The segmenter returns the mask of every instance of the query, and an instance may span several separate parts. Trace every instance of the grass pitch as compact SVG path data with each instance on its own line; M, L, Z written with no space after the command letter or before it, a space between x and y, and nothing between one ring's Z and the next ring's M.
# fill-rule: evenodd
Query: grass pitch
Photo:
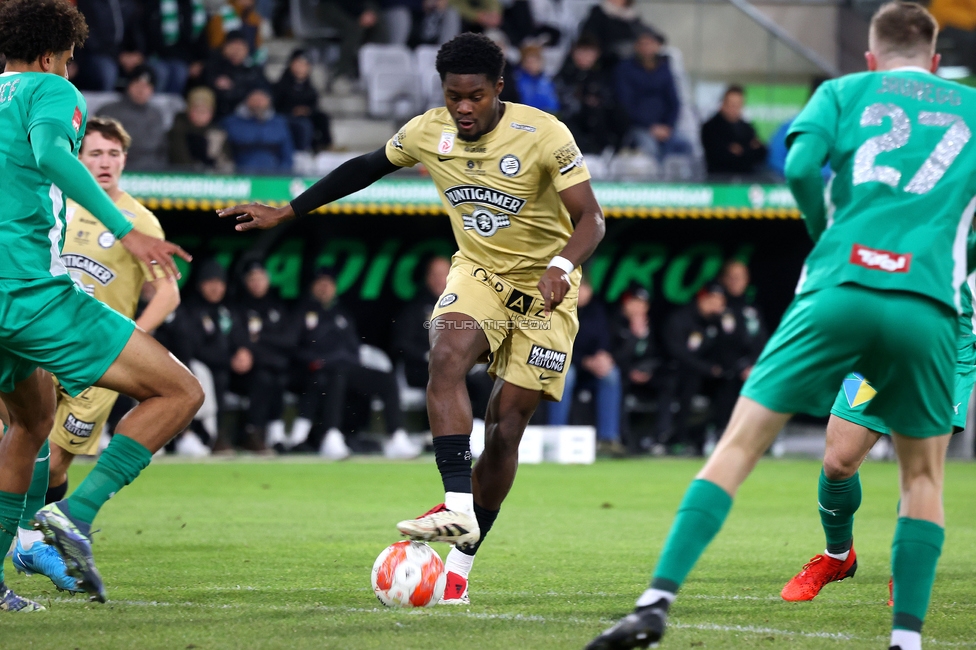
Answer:
M582 648L594 635L629 610L643 588L683 492L702 463L682 460L609 461L586 467L542 465L521 467L515 487L471 574L471 607L389 611L378 604L369 585L370 567L382 548L398 539L394 522L423 512L441 497L440 481L431 459L407 464L368 460L329 464L297 461L260 462L156 463L101 511L94 550L109 591L106 606L59 596L45 578L17 576L7 560L8 585L45 603L49 611L27 615L0 614L0 637L5 648L162 648L177 649L328 648ZM816 504L818 462L765 460L742 489L726 525L687 582L675 607L663 648L886 648L891 612L886 606L889 551L895 520L897 467L889 463L867 463L861 471L865 497L854 527L860 567L854 579L828 586L813 603L785 603L777 597L784 583L824 546ZM947 470L946 504L949 528L925 632L927 646L976 647L976 589L972 578L976 560L976 464L952 463ZM72 484L76 486L88 466L72 469Z

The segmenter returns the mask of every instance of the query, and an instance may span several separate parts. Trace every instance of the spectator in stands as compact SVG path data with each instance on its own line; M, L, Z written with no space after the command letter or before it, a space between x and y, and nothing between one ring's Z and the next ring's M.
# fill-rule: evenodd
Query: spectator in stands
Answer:
M300 399L299 413L302 423L296 422L293 441L301 436L300 425L307 436L310 429L314 433L304 446L332 459L345 458L351 453L340 430L348 390L379 398L383 401L385 426L391 437L385 446L384 453L388 458L412 458L420 455L421 449L410 441L403 429L398 387L394 374L364 367L360 362L359 348L361 343L352 315L338 303L334 271L330 266L317 269L308 297L295 313L296 326L301 332L295 356L305 377L305 389Z
M210 48L215 50L221 48L231 34L240 33L244 38L248 46L249 51L256 62L264 62L263 44L261 28L264 19L257 10L255 0L218 0L216 11L211 10L211 16L206 27L206 37Z
M516 74L515 75L516 67L513 63L512 59L518 57L518 52L512 48L507 37L503 31L499 29L489 29L484 32L486 36L499 46L505 56L502 77L504 81L503 89L499 96L500 101L508 102L521 103L521 98L518 92L515 80Z
M414 46L424 44L440 45L450 40L461 31L461 19L457 11L450 6L449 0L384 0L382 4L384 25L387 33L386 42L393 44Z
M358 50L367 39L370 31L377 25L378 19L377 9L371 0L324 0L318 4L319 18L336 29L340 40L339 58L332 72L329 89L338 93L346 93L352 86L352 82L358 78Z
M723 327L729 325L725 291L721 284L713 283L700 290L692 302L672 313L666 322L663 341L669 360L659 404L657 428L657 440L660 446L654 453L663 453L663 445L669 443L683 443L693 455L702 455L704 446L704 427L689 428L688 424L693 397L704 390L717 396L712 402L724 400L723 393L731 389L731 374L722 364Z
M296 49L291 54L288 65L278 82L274 86L274 102L277 112L288 120L295 148L301 151L322 151L328 149L332 143L330 121L328 115L318 109L318 93L310 82L311 65L303 49Z
M239 172L278 173L291 174L294 148L288 123L284 117L276 114L272 106L270 93L265 87L256 87L249 92L244 102L233 115L226 117L222 124L228 136L236 167Z
M744 93L742 86L731 85L725 92L719 111L701 127L701 138L709 174L732 175L748 175L761 171L765 164L768 150L758 139L754 127L743 119Z
M507 0L503 2L504 8L502 23L502 27L511 42L521 46L529 44L552 46L558 45L562 36L559 27L558 10L559 4L554 0Z
M664 40L659 34L650 30L643 30L635 43L635 56L620 63L616 70L616 88L618 101L629 118L631 126L629 137L632 144L649 156L661 161L668 154L686 154L691 152L690 143L675 131L680 107L677 91L668 58L659 54Z
M167 141L161 112L150 104L155 88L155 73L148 65L136 67L129 79L125 94L119 101L108 104L98 111L98 115L113 118L119 121L128 132L135 135L127 156L127 167L131 170L151 170L165 168L167 161Z
M723 361L723 365L731 370L740 382L745 382L768 339L768 332L761 314L747 295L750 282L750 273L747 265L742 260L730 259L724 266L719 277L720 282L725 290L727 298L727 310L733 316L734 327L731 332L725 332L731 341L723 350L727 356Z
M235 351L231 358L232 390L249 398L249 408L246 414L243 447L249 451L267 452L269 447L281 450L285 441L284 426L282 421L283 397L291 355L295 349L296 339L285 305L271 290L269 275L260 261L251 261L244 265L243 277L244 289L242 297L233 307L232 347Z
M234 170L227 133L214 122L216 98L212 90L205 87L199 87L191 90L187 97L187 111L176 115L173 126L168 135L170 165L197 170L213 170L226 173Z
M242 32L237 31L228 33L219 52L215 52L208 63L204 73L204 83L215 91L217 99L216 116L218 120L232 113L244 99L250 89L267 83L261 68L248 62L249 51L247 41Z
M572 363L566 370L566 378L562 402L549 402L549 425L568 425L576 387L583 386L594 392L598 449L603 454L622 455L626 452L620 442L620 420L622 401L620 372L611 353L612 345L610 324L603 304L594 299L594 292L588 278L584 277L579 287L578 310L579 328L573 348Z
M589 35L596 39L601 50L603 67L607 70L612 70L619 61L630 57L639 34L650 27L643 24L634 6L634 0L605 0L593 7L580 29L580 33Z
M655 381L660 360L656 351L649 318L650 302L650 294L643 286L635 286L622 296L620 318L617 329L614 358L620 370L623 394L641 402L650 402L659 382ZM640 441L630 434L629 419L624 411L621 426L622 439L626 440L631 450L636 452L640 447Z
M89 30L88 38L84 48L80 48L75 54L79 65L79 72L76 83L80 89L96 91L114 91L118 78L120 56L126 31L138 17L138 4L133 0L116 0L113 4L102 0L78 0L77 5L79 10L85 17Z
M490 29L499 29L502 25L502 5L500 0L450 0L451 6L458 11L462 20L462 31L481 32Z
M520 66L515 72L514 80L523 104L551 113L556 113L559 109L559 102L553 81L545 75L542 48L535 45L528 45L521 48L521 61Z
M626 116L621 115L615 99L612 85L608 83L607 75L600 61L600 46L593 37L585 34L576 41L555 81L561 108L560 117L570 130L583 153L598 154L609 148L616 148L626 128Z
M150 65L157 74L157 90L162 93L183 94L189 76L199 77L209 52L204 33L207 15L203 0L149 0L142 3L142 13L137 23L131 24L125 37L126 59Z

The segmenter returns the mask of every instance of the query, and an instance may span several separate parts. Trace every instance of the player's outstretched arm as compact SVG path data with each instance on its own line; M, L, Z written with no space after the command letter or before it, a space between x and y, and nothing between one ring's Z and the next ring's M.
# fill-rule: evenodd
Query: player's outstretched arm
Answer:
M357 157L345 162L285 206L278 208L256 203L233 206L216 212L221 218L235 217L238 222L235 230L242 231L254 229L268 229L295 217L308 214L322 206L359 191L400 168L388 160L384 147L373 152Z
M568 211L575 226L573 233L558 256L554 258L538 284L539 289L544 301L544 309L547 314L561 303L570 288L569 272L584 263L590 257L605 234L605 223L603 214L594 194L590 183L587 179L558 193Z
M828 145L820 135L812 133L800 133L792 142L786 161L784 173L788 184L804 217L807 230L815 243L826 228L826 207L824 201L824 186L821 170L828 153Z
M134 230L130 221L124 217L105 192L96 182L88 170L73 153L71 142L59 126L42 122L30 131L32 149L39 169L49 178L69 197L76 201L99 219L130 253L147 265L159 265L169 277L179 278L180 274L172 259L172 255L178 255L187 261L191 261L191 257L178 246L164 240L154 238Z

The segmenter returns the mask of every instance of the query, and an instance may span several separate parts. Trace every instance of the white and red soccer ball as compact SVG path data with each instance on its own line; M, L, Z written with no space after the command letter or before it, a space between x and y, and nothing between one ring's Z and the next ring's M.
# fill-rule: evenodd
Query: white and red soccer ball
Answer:
M372 570L372 585L377 598L387 607L424 607L437 604L443 596L446 582L446 573L442 559L425 543L410 541L400 541L386 548L375 561Z

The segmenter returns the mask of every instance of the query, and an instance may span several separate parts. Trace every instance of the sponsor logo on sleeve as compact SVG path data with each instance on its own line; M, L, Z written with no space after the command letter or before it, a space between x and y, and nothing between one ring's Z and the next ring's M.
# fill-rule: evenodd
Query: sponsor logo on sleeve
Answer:
M406 137L406 130L404 126L395 134L391 141L391 145L395 148L402 151L403 149L403 142Z
M527 360L527 364L546 370L563 373L568 354L536 345L532 345L529 356Z
M86 256L78 254L63 254L62 261L66 268L83 272L98 282L103 286L106 286L114 280L116 276L114 272L98 262Z
M63 425L66 431L77 437L89 438L93 432L95 424L94 422L88 422L77 419L75 416L69 413Z
M77 134L79 132L82 125L83 120L83 116L80 108L76 106L72 118L72 125Z
M583 167L583 157L576 144L571 142L556 150L555 157L560 174L564 175L569 173L574 169Z
M443 308L447 307L457 301L458 297L456 293L448 293L443 296L438 303L438 307Z
M879 270L890 273L908 273L910 269L912 254L908 252L904 254L870 248L854 243L849 261L853 264L874 270Z

